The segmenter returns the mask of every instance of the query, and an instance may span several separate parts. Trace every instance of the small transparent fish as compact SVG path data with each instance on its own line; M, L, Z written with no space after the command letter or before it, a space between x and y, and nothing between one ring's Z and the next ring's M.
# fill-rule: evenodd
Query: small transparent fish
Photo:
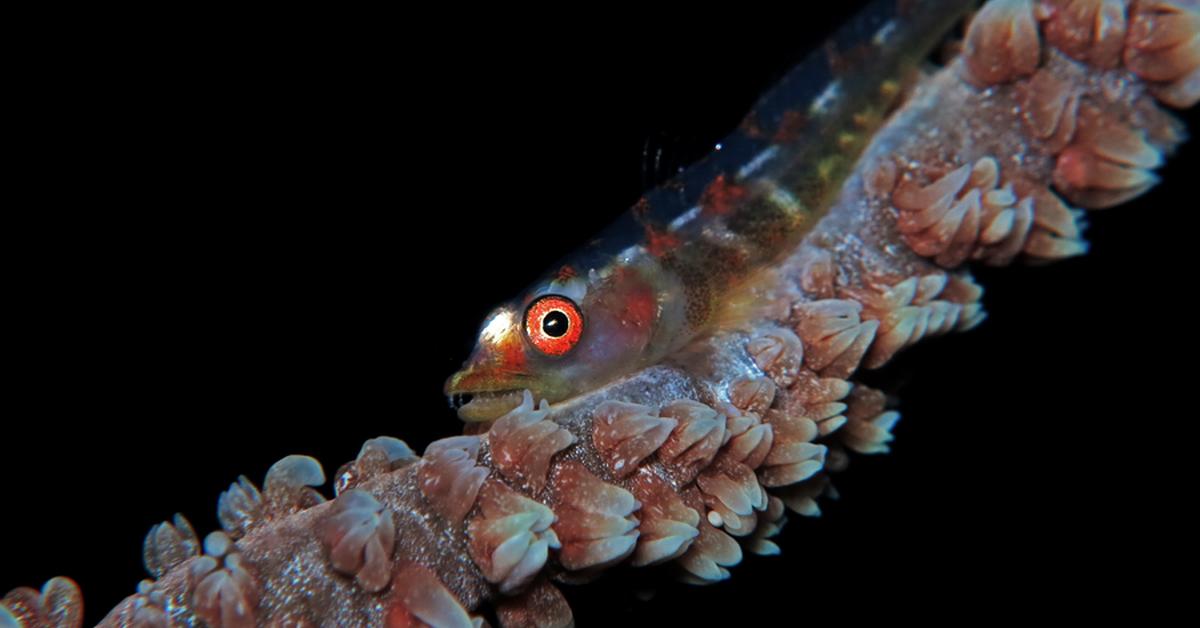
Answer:
M476 347L464 366L446 382L445 391L462 420L493 420L519 404L523 390L554 403L596 388L666 358L699 336L735 325L755 313L743 294L761 272L790 252L828 208L870 138L900 98L922 62L973 3L947 0L927 3L907 13L895 2L877 2L833 36L830 45L791 71L778 86L764 96L736 130L720 142L718 149L668 182L652 190L590 246L567 259L521 295L493 310L481 326Z

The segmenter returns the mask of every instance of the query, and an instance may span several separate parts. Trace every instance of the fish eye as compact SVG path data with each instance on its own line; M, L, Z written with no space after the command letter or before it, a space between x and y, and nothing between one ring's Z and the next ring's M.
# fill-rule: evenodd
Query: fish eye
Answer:
M527 308L524 323L525 334L532 345L542 353L552 356L560 356L566 354L579 342L583 329L583 318L578 306L569 298L559 295L545 295L532 302Z

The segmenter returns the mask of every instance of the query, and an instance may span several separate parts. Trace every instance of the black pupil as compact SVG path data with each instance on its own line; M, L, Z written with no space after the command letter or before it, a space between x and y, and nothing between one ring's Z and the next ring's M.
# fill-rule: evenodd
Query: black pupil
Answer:
M551 337L560 337L566 334L569 326L569 320L566 314L560 311L555 310L547 314L542 320L542 329L545 334Z

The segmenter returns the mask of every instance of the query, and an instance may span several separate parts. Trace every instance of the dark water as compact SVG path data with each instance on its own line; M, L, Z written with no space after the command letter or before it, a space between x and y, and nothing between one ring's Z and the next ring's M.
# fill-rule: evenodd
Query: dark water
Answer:
M46 139L23 160L36 195L16 204L6 293L8 366L0 475L5 481L0 591L66 574L81 583L94 622L142 579L141 541L149 526L182 511L202 534L216 528L216 497L240 473L259 482L270 463L292 452L314 455L330 474L368 438L388 433L418 448L460 429L440 392L443 379L464 359L483 315L628 207L641 191L646 138L676 137L669 150L687 155L723 136L764 89L855 7L848 5L796 15L700 14L661 22L637 15L589 16L589 34L532 22L520 27L423 26L414 20L374 32L357 19L311 31L268 22L236 37L179 38L171 30L46 53L62 73L30 75ZM1175 361L1194 353L1190 308L1198 145L1191 145L1164 170L1165 185L1122 209L1092 214L1090 256L1047 267L978 272L991 318L972 333L926 342L871 378L900 397L903 416L892 455L857 460L837 481L843 497L815 521L793 516L779 539L782 557L749 557L728 583L703 589L671 584L665 572L624 572L567 593L581 626L633 623L802 622L881 617L970 620L1107 612L1115 605L1152 611L1171 596L1152 575L1151 560L1179 553L1176 507L1188 459L1181 430L1195 415Z

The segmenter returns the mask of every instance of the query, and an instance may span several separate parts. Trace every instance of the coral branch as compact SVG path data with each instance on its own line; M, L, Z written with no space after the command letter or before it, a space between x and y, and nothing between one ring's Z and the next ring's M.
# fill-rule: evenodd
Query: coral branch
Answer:
M571 611L550 579L578 581L625 560L636 566L673 562L690 582L709 583L727 579L744 550L771 555L787 510L806 516L820 515L819 498L835 493L831 477L847 465L850 455L888 452L898 416L882 393L850 380L859 368L877 368L925 337L973 328L984 319L980 288L962 264L1053 260L1085 252L1083 211L1119 204L1157 183L1156 170L1184 137L1180 124L1160 106L1189 107L1199 98L1200 22L1194 3L1142 0L1127 3L1104 0L993 0L978 13L967 30L963 54L922 82L873 139L833 205L786 257L729 300L762 306L706 331L675 355L552 407L526 392L521 404L478 434L434 441L420 459L398 439L374 438L333 477L337 498L330 502L313 489L326 481L320 464L306 456L290 456L270 468L261 491L242 476L218 499L221 528L200 544L190 524L180 515L151 529L142 551L151 580L110 613L103 625L478 625L471 612L493 602L504 626L570 625ZM79 593L70 580L54 579L40 591L16 589L0 603L0 625L73 626L81 622ZM786 209L795 205L780 193L771 201Z

